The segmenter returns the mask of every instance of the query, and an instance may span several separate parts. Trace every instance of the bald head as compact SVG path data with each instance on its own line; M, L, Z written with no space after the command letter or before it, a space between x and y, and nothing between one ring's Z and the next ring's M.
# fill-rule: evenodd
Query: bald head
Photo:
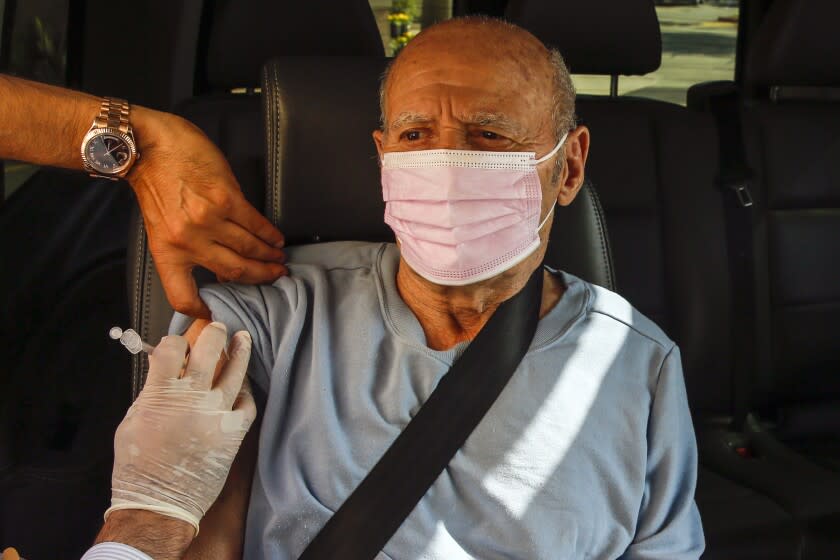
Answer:
M435 62L443 60L486 72L487 80L496 80L523 93L528 92L533 96L532 110L549 115L555 139L575 127L574 87L563 59L558 51L547 49L543 43L525 29L503 20L481 16L471 16L447 20L429 27L416 36L399 54L389 66L383 77L380 92L381 117L384 128L388 122L388 99L393 83L399 80L410 80L419 72L428 71Z

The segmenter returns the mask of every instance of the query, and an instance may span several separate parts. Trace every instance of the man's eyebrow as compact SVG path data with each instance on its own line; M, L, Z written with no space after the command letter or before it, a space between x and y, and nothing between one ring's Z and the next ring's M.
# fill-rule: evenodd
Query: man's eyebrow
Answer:
M523 132L523 127L517 122L511 119L503 113L490 111L477 111L463 116L459 119L464 123L481 126L493 126L502 130L516 134ZM390 124L388 128L392 130L400 129L409 125L427 124L434 121L433 117L428 114L408 111L399 114Z
M477 111L463 116L462 121L469 124L484 126L493 126L509 132L517 133L522 131L522 126L503 113L488 111Z
M421 124L427 124L433 121L433 119L430 115L421 113L411 112L402 112L393 120L392 120L389 126L390 129L397 129L405 127L406 125Z

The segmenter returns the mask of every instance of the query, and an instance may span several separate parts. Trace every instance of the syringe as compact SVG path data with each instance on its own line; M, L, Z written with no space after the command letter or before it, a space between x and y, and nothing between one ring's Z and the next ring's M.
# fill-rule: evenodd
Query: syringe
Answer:
M113 340L118 340L133 354L137 354L142 351L152 354L155 348L155 347L142 340L138 333L132 329L128 329L124 331L119 326L114 326L109 331L109 335Z
M133 354L137 354L142 351L151 355L156 348L152 345L142 340L137 332L130 328L123 331L119 326L114 326L109 331L109 335L113 340L118 340ZM229 358L227 346L222 348L225 358Z

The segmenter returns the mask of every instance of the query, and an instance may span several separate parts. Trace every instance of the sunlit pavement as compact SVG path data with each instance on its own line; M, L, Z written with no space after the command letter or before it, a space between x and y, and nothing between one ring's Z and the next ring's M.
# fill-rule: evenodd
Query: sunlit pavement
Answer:
M643 76L621 76L619 80L619 95L629 94L656 98L685 105L685 90L697 82L733 79L735 62L735 45L737 29L737 8L716 6L703 4L698 6L657 6L657 13L661 24L663 50L661 67L657 72ZM573 76L579 93L605 94L609 92L609 76Z

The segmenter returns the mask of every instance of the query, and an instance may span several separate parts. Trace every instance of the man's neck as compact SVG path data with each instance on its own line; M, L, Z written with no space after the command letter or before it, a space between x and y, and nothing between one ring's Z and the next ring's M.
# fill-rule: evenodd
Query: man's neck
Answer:
M427 346L435 350L446 350L461 342L472 340L486 323L501 303L513 296L523 287L528 278L521 279L500 277L491 281L468 286L440 286L427 281L411 270L402 259L397 275L397 287L400 295L419 321L425 334ZM559 279L545 270L540 318L544 317L559 301L565 290Z

